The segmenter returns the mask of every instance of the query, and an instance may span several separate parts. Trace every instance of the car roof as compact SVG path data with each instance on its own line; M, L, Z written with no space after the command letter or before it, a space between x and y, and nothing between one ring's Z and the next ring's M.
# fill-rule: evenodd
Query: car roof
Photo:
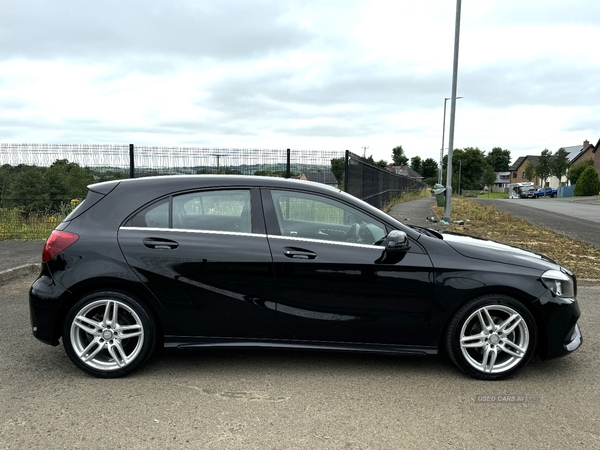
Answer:
M174 190L181 190L208 187L229 186L278 187L282 188L305 189L315 190L329 193L334 192L341 192L340 189L321 183L303 180L263 176L239 175L211 175L200 174L196 175L168 175L108 181L89 185L87 189L104 194L109 192L118 185L122 188L135 190L161 186L165 189Z

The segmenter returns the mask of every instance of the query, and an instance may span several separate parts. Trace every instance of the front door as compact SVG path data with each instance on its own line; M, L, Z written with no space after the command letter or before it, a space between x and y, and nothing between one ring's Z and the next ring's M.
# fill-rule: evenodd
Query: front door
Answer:
M363 343L398 344L412 345L422 342L428 327L433 298L432 265L429 258L416 242L412 242L412 248L401 261L394 264L383 264L375 262L382 256L383 248L377 243L388 233L385 224L354 207L329 197L283 190L263 190L263 196L267 225L268 239L272 254L277 282L277 314L276 337L284 339Z

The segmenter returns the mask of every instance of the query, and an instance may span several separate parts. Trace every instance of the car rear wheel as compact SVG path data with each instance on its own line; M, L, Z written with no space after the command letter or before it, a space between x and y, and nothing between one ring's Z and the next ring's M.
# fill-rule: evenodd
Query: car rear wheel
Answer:
M75 365L88 374L103 378L116 378L129 374L147 360L153 352L156 341L156 328L150 313L140 302L129 296L119 292L105 291L91 294L83 298L71 308L66 317L63 330L63 339L66 352Z
M466 373L476 378L487 380L497 380L509 378L521 371L532 357L537 341L537 328L533 317L524 305L510 297L502 295L488 295L473 300L464 305L455 315L449 325L446 337L446 349L453 362Z

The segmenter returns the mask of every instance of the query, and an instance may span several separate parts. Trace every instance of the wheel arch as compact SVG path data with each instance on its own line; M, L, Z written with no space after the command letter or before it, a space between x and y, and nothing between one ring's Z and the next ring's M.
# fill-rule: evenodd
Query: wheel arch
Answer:
M510 297L522 304L529 312L533 316L537 329L537 334L536 347L533 353L542 356L546 354L548 343L546 326L539 311L534 305L537 300L536 298L518 289L507 286L498 285L496 286L487 286L483 289L479 290L464 298L452 308L448 315L438 340L438 352L446 352L446 348L445 341L451 321L459 310L467 303L477 298L488 295L502 295Z
M157 327L156 334L158 339L162 344L165 334L169 334L171 328L161 305L157 299L149 292L145 286L127 280L107 278L103 278L88 279L70 287L68 291L64 294L65 298L55 319L54 329L56 334L54 338L58 339L62 334L63 323L70 309L83 297L94 292L105 291L115 291L135 298L146 306L151 314Z

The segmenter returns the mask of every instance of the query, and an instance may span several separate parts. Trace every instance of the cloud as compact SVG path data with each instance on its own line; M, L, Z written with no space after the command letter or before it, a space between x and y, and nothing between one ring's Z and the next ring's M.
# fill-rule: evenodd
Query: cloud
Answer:
M253 58L276 51L304 46L313 37L296 24L281 19L286 10L284 2L225 0L217 2L167 2L155 0L134 0L130 1L110 0L100 2L57 0L50 2L43 0L8 0L4 5L0 23L2 30L0 41L0 52L7 58L51 59L72 58L91 60L115 58L124 55L134 55L228 59L233 58Z
M376 159L389 158L392 147L403 145L410 156L439 157L444 99L451 94L455 3L442 0L371 0L207 0L197 1L127 0L86 1L4 0L0 23L0 132L5 140L28 142L120 142L150 145L181 145L262 147L345 148L362 153L361 146L368 146ZM600 60L595 47L600 3L580 0L564 3L530 0L463 1L459 63L458 96L455 144L490 150L495 145L521 152L597 139L599 115L593 105L599 90L595 75L600 69Z

